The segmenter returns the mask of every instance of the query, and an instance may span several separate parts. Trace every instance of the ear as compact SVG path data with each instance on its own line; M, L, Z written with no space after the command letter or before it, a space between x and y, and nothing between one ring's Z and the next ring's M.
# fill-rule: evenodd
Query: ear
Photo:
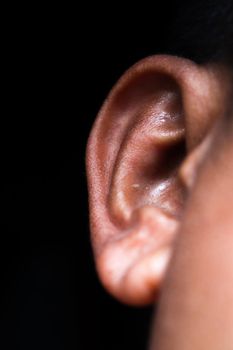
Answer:
M211 86L216 85L214 75L206 69L199 67L190 61L176 57L162 56L154 56L141 61L126 72L113 89L103 106L96 121L88 143L87 156L87 165L92 239L98 273L105 287L118 299L128 304L143 305L154 301L164 275L172 250L174 238L178 230L188 192L186 185L190 186L190 178L194 178L195 166L187 166L186 159L194 159L196 165L205 147L201 146L206 138L210 125L218 112L219 106L213 99ZM190 158L189 153L196 155Z

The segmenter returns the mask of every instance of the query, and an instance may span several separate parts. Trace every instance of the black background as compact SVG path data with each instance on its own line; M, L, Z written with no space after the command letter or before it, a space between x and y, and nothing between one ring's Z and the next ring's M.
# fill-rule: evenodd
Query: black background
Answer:
M118 349L144 349L147 343L151 308L135 309L124 306L113 300L100 286L95 272L89 238L87 196L85 173L85 150L87 138L96 115L108 91L125 70L139 59L153 53L169 51L167 34L172 16L172 9L168 10L160 5L150 19L142 15L132 23L123 10L113 19L112 14L97 16L92 20L88 11L84 13L71 9L63 13L62 7L58 15L53 9L48 15L36 16L34 11L23 18L17 16L17 9L9 14L3 32L1 77L2 75L1 127L2 211L0 252L1 294L0 349Z

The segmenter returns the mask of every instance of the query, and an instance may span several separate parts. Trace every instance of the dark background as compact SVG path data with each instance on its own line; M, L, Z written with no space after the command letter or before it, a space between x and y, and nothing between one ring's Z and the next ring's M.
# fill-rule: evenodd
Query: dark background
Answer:
M98 110L112 85L131 64L150 54L171 51L169 31L174 9L160 6L153 13L153 20L142 15L132 23L122 10L116 18L111 15L96 15L95 20L90 19L88 10L84 13L70 9L64 13L62 7L58 14L53 10L47 15L37 17L33 11L23 19L17 15L17 10L9 12L3 32L1 77L2 92L1 107L1 134L2 208L0 255L1 286L0 291L0 349L94 349L122 349L144 349L148 338L151 309L133 309L120 304L107 295L100 285L95 272L89 238L87 196L84 161L87 137ZM84 18L84 24L79 23L80 17Z

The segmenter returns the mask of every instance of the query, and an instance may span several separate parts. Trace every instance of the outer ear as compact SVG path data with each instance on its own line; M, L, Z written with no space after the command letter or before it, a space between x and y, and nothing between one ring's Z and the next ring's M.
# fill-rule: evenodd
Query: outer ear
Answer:
M92 240L95 254L97 270L104 285L113 295L125 303L141 305L154 301L168 263L173 241L178 228L184 205L186 190L178 174L180 166L186 157L187 151L194 148L203 140L209 125L209 116L216 114L216 108L209 95L209 85L214 83L214 79L209 79L209 73L187 60L166 56L155 56L146 59L133 66L117 83L104 104L96 121L88 143L87 160Z

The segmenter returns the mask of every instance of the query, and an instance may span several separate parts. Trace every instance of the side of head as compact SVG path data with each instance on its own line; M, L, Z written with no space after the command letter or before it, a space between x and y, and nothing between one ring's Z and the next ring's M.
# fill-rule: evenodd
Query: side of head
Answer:
M155 55L142 60L127 71L114 87L105 102L98 116L89 139L87 151L87 166L90 206L91 231L97 269L102 282L109 292L123 302L135 305L144 305L155 301L166 272L170 257L173 252L175 240L185 220L187 208L192 202L193 194L202 172L220 135L229 130L233 116L232 98L233 94L233 70L225 60L225 56L230 57L228 46L223 60L217 60L199 64L185 58L169 55ZM208 210L206 186L202 184L201 201L206 204ZM206 184L211 182L214 177L215 168L211 168L205 178ZM222 169L223 177L227 172ZM211 201L218 201L217 197Z

